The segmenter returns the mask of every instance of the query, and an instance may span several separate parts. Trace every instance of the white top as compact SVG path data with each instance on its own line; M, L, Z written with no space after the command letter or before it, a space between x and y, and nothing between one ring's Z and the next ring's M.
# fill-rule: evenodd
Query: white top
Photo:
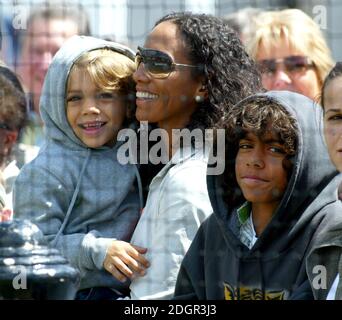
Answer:
M335 279L328 293L326 300L335 300L335 297L337 288L339 281L339 274L338 274Z
M148 248L146 257L151 264L145 276L135 278L131 284L131 299L170 299L173 295L179 269L184 256L188 249L201 223L213 212L209 199L206 182L206 174L208 157L201 148L191 153L190 148L183 148L183 156L179 150L151 182L147 202L131 240L133 244Z
M239 237L242 243L244 244L250 249L252 248L258 239L256 235L256 234L253 221L253 214L251 210L251 203L249 202L245 202L241 207L237 209L237 215L239 223Z
M241 225L240 232L240 239L249 249L253 249L252 248L258 239L258 238L256 235L252 217L252 215L251 213L248 219L242 227Z
M12 197L14 182L20 171L18 167L17 168L16 160L11 161L2 172L4 181L4 186L6 191L6 195L5 200L7 210L8 209L13 209Z

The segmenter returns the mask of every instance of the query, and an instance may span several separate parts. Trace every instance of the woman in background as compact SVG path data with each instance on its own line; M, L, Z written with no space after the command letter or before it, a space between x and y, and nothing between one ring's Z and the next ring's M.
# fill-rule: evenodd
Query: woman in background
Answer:
M257 62L262 75L262 82L264 87L268 90L286 90L300 93L314 100L320 95L321 87L325 78L333 65L331 53L317 23L301 10L295 9L287 9L279 11L269 11L259 14L256 19L256 29L255 36L250 38L246 46L250 54Z

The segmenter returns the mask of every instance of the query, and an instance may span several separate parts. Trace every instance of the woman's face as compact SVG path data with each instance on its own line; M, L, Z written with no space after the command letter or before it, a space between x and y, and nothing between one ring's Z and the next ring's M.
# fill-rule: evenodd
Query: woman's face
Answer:
M329 154L332 161L339 171L342 172L342 76L334 79L329 82L325 89L324 96L324 132L325 138L327 145Z
M311 66L309 67L300 67L296 68L291 71L287 70L284 63L278 63L275 72L262 72L262 82L264 87L268 90L286 90L299 93L305 95L313 100L317 98L320 93L320 82L319 77L315 68ZM257 62L261 62L263 60L275 59L279 61L287 57L300 57L305 59L308 58L305 54L290 46L289 42L284 39L284 41L280 41L276 46L266 47L262 42L259 48L258 53L256 58Z
M165 78L157 78L147 71L143 62L141 62L133 76L136 83L136 89L137 93L136 104L137 105L136 116L139 121L147 121L151 123L157 123L159 127L168 130L175 128L184 128L188 123L191 116L197 107L195 97L202 86L200 79L194 79L191 74L191 67L180 67L176 66L172 72ZM172 59L174 63L193 65L189 59L185 47L183 37L174 23L166 21L156 26L148 36L143 48L155 49L168 54Z

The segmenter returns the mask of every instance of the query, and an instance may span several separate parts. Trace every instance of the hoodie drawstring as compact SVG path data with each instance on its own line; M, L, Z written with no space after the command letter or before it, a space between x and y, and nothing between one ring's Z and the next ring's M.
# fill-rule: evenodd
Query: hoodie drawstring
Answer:
M241 300L240 291L240 279L241 271L240 273L241 263L241 251L239 251L237 255L237 260L238 258L237 265L238 265L237 272L237 281L236 285L237 291L236 289L237 294L237 298L236 296L235 300Z
M137 181L139 194L140 205L141 213L142 211L144 206L143 191L141 179L139 171L136 165L133 164L134 169Z
M265 279L263 273L263 268L261 256L260 252L257 253L259 253L258 256L258 261L260 272L261 286L262 300L265 300L266 296L265 287Z
M81 181L85 170L89 160L90 159L91 151L90 149L87 149L87 155L82 167L77 183L76 187L75 189L70 203L65 217L63 222L60 228L55 237L51 243L54 247L55 246L59 237L62 233L63 232L68 221L73 208L77 198L77 196L79 192Z

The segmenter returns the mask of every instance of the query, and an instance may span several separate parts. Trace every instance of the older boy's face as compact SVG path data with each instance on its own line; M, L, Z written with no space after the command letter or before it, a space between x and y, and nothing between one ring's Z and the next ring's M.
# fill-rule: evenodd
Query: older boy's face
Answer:
M73 67L69 77L66 100L67 104L66 110L67 114L67 119L75 134L84 144L91 148L97 148L105 145L109 146L113 146L116 141L117 133L121 128L126 116L126 105L124 99L115 92L103 90L96 87L86 70Z
M286 152L275 134L268 133L261 139L252 133L248 133L244 138L239 141L239 147L236 159L235 169L236 173L236 178L246 200L252 203L275 204L279 203L284 193L288 183L287 174L283 166L283 162L286 156Z
M329 82L325 90L325 99L324 103L325 107L324 114L324 133L330 157L332 161L339 171L342 172L342 77L339 77Z

